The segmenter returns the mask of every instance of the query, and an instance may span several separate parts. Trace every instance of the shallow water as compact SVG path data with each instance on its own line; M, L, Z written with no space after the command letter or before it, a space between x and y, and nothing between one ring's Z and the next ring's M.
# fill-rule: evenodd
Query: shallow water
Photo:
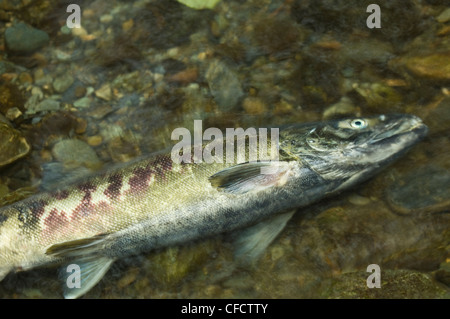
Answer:
M33 2L27 10L12 1L4 1L0 6L0 33L3 40L0 63L0 112L25 138L31 149L29 154L0 169L0 193L4 203L25 197L25 191L45 178L42 167L59 169L62 163L68 171L93 171L171 146L171 131L179 126L193 130L193 121L201 119L204 127L261 127L347 116L362 116L385 113L410 113L421 117L430 129L428 136L405 156L376 177L356 188L297 212L286 228L256 264L243 266L233 261L233 242L225 235L129 258L116 263L101 282L86 294L86 298L449 298L450 180L450 18L449 7L442 1L381 1L381 29L369 29L366 24L368 1L220 1L214 9L194 10L173 1L81 1L81 29L66 28L66 1L41 1ZM43 268L7 276L0 284L0 298L62 298L62 291L56 268ZM4 34L13 22L22 21L48 33L49 42L30 53L12 52ZM378 264L381 270L381 289L367 288L367 266ZM60 142L68 138L82 140L83 144Z

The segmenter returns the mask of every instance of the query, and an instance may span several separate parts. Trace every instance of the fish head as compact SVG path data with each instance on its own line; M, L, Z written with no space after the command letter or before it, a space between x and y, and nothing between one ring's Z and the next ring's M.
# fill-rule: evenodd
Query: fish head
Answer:
M341 119L288 127L280 131L280 153L284 152L310 168L327 180L350 180L354 182L369 177L396 159L403 154L427 134L428 129L421 119L413 115L392 114L369 117L360 117Z

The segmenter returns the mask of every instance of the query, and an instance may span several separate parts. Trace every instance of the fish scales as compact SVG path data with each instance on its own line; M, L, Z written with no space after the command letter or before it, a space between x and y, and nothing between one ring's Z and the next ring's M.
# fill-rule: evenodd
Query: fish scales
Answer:
M191 155L191 163L175 163L169 154L159 154L127 164L116 169L99 174L70 186L39 194L0 209L0 280L10 272L22 270L56 262L68 261L80 265L83 279L81 288L65 291L65 297L74 298L85 293L101 279L115 259L150 250L175 245L221 233L243 229L238 253L255 259L283 228L295 210L346 189L369 178L403 154L426 135L427 128L420 119L412 115L383 115L374 117L341 119L323 122L288 125L280 128L279 158L252 162L196 163Z

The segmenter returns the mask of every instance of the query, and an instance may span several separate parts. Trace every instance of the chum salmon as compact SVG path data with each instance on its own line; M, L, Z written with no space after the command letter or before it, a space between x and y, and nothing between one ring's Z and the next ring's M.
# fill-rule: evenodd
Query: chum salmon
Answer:
M319 122L287 125L279 128L278 160L250 161L239 163L175 163L169 154L159 153L98 174L73 184L35 195L0 209L0 281L12 271L22 271L43 265L57 263L78 265L81 270L81 286L72 288L64 287L65 298L76 298L88 292L104 275L115 260L128 256L228 232L243 231L238 250L240 255L255 259L282 230L296 210L355 185L369 178L398 158L425 136L428 129L417 116L409 115L381 115L372 117L351 118Z

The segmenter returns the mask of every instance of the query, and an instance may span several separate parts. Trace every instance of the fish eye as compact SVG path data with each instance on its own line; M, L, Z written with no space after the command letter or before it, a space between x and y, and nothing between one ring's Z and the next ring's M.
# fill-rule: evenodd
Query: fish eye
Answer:
M352 128L361 129L367 127L367 121L366 121L363 119L354 119L356 120L352 120L350 124Z

